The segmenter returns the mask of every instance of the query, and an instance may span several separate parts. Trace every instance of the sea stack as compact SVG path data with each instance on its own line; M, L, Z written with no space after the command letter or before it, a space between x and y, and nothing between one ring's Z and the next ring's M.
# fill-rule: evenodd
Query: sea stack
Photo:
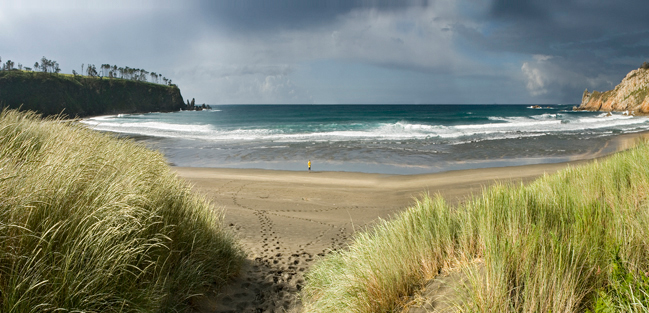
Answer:
M649 65L645 62L641 68L629 72L623 80L612 90L601 92L595 91L589 93L587 89L583 92L581 105L575 108L576 110L603 111L607 112L616 111L622 112L627 111L634 114L649 114Z

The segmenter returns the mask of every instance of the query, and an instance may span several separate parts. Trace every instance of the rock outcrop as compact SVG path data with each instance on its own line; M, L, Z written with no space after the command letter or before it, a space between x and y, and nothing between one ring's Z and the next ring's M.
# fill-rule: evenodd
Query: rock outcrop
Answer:
M631 114L649 114L649 69L639 68L628 73L624 79L612 90L604 92L593 91L593 92L584 91L580 106L575 108L577 110L600 111L610 112L611 111L627 111Z

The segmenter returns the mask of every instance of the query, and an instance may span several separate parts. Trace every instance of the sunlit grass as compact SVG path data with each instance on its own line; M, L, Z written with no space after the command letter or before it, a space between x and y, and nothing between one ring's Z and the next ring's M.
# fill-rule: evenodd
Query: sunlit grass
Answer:
M230 234L221 227L220 214L202 197L192 193L189 186L175 177L160 154L126 140L121 140L86 129L80 125L55 119L42 120L34 114L3 111L0 115L0 312L70 311L75 312L145 312L186 310L191 298L210 286L218 287L238 271L242 260L242 253Z
M465 300L455 304L460 312L545 312L624 311L647 312L649 297L649 207L647 201L649 186L649 145L643 145L582 167L566 169L556 174L543 177L528 185L499 185L486 189L482 194L456 207L449 206L439 197L424 196L419 203L388 222L383 222L368 232L358 235L348 250L334 253L313 267L307 276L307 284L303 292L306 312L388 312L396 310L408 301L410 295L442 271L463 270L469 279L463 291Z

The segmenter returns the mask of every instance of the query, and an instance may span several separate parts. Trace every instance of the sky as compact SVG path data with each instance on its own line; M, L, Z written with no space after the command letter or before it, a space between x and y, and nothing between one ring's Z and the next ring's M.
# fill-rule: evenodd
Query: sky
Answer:
M627 73L649 60L649 0L398 0L238 0L208 1L192 0L30 1L0 0L0 58L31 67L44 56L59 63L63 73L80 72L83 64L128 66L162 74L178 85L184 98L195 98L197 103L222 104L579 104L584 89L603 91L614 88Z

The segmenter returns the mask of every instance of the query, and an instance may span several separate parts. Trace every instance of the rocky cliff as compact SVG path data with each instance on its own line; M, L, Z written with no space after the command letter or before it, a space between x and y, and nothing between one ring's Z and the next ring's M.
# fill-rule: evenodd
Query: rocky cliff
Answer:
M579 110L600 111L627 111L632 114L649 114L649 69L639 68L628 73L624 79L612 90L601 92L595 91L591 92L585 91L582 97L582 101L580 106L575 109Z
M62 112L70 117L80 117L124 113L162 112L178 111L185 106L183 99L177 86L171 86L121 79L93 77L21 71L0 71L0 107L19 108L23 110L32 110L47 115L54 115Z

